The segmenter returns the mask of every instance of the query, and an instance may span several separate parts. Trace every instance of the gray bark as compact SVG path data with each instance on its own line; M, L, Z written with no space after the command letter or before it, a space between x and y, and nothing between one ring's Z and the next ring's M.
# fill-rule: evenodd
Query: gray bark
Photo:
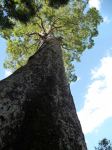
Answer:
M69 86L66 79L63 65L61 48L58 40L52 38L47 40L35 54L31 57L29 59L27 64L19 69L13 74L9 77L5 79L0 82L0 150L87 150L86 144L84 138L79 120L77 116L75 107Z

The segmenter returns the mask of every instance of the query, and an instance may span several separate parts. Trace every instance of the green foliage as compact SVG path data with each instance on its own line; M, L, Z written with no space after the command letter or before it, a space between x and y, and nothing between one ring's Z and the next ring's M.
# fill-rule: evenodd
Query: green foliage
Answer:
M68 3L70 1L68 0L49 0L49 6L56 8L59 8L60 4L62 6Z
M34 16L37 11L39 11L40 6L37 4L35 0L24 0L26 1L22 0L0 0L0 28L12 28L14 25L12 20L11 19L11 18L15 19L20 20L20 21L25 23L30 20L31 17Z
M54 8L49 6L49 2L51 2L46 0L46 2L42 0L37 4L41 6L42 6L39 12L36 13L33 18L30 18L30 21L25 24L19 21L15 20L16 19L11 20L15 25L13 29L7 30L8 29L3 29L1 33L2 36L7 39L7 49L8 57L4 64L5 68L8 68L14 70L18 69L18 68L26 63L28 58L35 53L42 42L47 36L61 37L62 38L62 42L61 44L63 52L63 57L67 76L70 82L76 80L76 76L74 74L74 66L72 62L75 60L80 61L80 57L82 53L85 49L91 48L94 44L94 42L93 38L97 36L98 34L98 29L97 31L98 26L102 20L101 16L100 16L98 11L94 8L90 9L87 9L87 2L85 1L79 0L75 0L71 1L66 5L57 9Z
M109 140L105 138L103 139L98 143L98 147L95 147L95 150L112 150L112 145L110 141L111 140Z
M40 0L0 0L0 28L12 28L14 25L12 21L11 22L10 18L18 20L24 23L28 22L29 20L30 22L31 17L33 17L41 8L43 6L39 4ZM42 0L40 1L48 4L48 5L52 7L57 8L64 5L65 3L66 5L69 0Z

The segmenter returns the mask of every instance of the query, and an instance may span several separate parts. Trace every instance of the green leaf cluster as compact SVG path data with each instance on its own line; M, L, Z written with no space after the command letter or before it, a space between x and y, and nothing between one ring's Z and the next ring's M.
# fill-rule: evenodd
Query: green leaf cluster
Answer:
M1 33L2 37L6 38L7 40L7 52L8 56L7 59L4 64L5 68L8 68L14 71L25 64L30 56L34 54L42 43L44 41L41 41L49 36L53 36L57 38L61 37L62 41L61 45L63 52L63 57L66 73L68 78L70 82L76 80L76 77L74 73L74 68L73 61L75 60L80 61L80 57L83 52L87 49L91 48L94 44L94 39L98 34L98 26L102 20L102 18L99 14L98 10L94 9L96 8L87 9L88 3L87 1L79 0L72 0L66 5L57 9L54 8L49 6L49 1L40 0L42 1L38 4L42 6L39 12L38 12L33 16L35 17L30 18L30 21L25 24L24 24L20 21L14 20L16 19L12 19L10 20L15 24L14 28L9 30L5 29L2 29Z

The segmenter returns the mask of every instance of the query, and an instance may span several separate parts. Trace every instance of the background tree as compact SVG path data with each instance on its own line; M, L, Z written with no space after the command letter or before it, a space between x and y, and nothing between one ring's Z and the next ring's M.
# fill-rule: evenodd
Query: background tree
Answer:
M112 150L112 145L110 141L111 140L109 140L105 138L103 139L98 143L98 147L95 147L95 150Z
M63 4L65 4L69 1L65 0L64 3L61 1L56 1L48 0L50 1L40 0L42 1L38 1L39 11L35 12L32 16L32 12L31 15L32 17L29 16L27 17L31 19L26 19L25 24L23 23L22 19L15 16L11 17L8 18L11 23L15 25L14 26L11 30L2 28L1 33L2 37L6 39L7 39L7 52L8 56L7 59L4 64L5 68L9 68L13 71L24 65L27 62L28 58L36 52L39 46L49 37L51 37L60 38L61 42L61 46L63 51L63 57L67 76L70 82L76 80L76 77L74 73L74 69L73 60L75 60L80 61L80 57L83 51L90 48L94 45L94 40L92 39L98 35L98 29L97 31L98 26L102 20L102 18L99 14L98 10L94 8L89 9L87 8L88 4L88 1L78 0L71 0L68 4L63 6ZM37 7L33 1L31 3L33 7ZM18 4L20 2L20 7L23 3L22 2L17 0ZM59 7L60 3L63 7ZM22 12L21 10L17 12ZM19 8L19 6L17 7L15 8ZM21 15L17 16L21 17ZM57 9L58 6L59 8Z

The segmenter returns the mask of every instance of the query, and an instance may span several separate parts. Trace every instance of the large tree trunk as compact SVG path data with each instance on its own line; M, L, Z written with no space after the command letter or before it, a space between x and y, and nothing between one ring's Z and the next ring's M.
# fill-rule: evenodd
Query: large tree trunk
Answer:
M63 65L61 48L58 40L54 38L47 40L41 47L35 55L30 58L27 64L23 67L17 70L14 74L0 82L0 150L87 150L85 142L80 123L77 116L76 111L70 89L66 79Z

